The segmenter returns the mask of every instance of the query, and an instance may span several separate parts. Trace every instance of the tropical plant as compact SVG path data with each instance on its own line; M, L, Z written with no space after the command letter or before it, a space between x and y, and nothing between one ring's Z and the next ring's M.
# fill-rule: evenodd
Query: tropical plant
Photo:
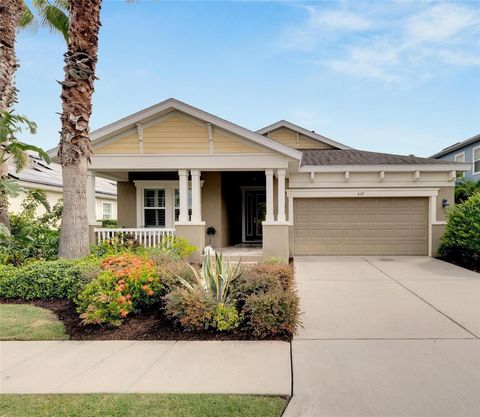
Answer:
M32 0L33 10L29 8L27 4L23 1L23 8L18 22L18 26L23 28L28 27L34 27L38 26L38 18L36 18L35 13L37 14L40 19L40 24L45 27L49 28L53 31L61 33L65 40L68 41L68 28L69 24L68 9L68 0L55 0L51 2L47 0Z
M194 266L189 265L195 277L195 281L193 284L182 278L180 281L188 290L193 291L201 290L210 296L216 304L229 304L231 300L230 297L230 287L232 282L236 279L241 276L242 272L240 262L233 266L230 261L224 262L222 253L216 253L214 259L209 256L204 256L200 273Z
M6 264L21 265L27 261L38 259L42 259L51 260L56 258L58 252L59 230L59 223L62 207L61 202L58 203L51 209L44 192L39 190L28 191L22 205L22 209L20 213L10 215L11 230L5 229L0 230L0 263ZM36 216L37 208L42 205L46 211L43 215Z
M87 166L91 152L89 133L89 122L92 110L92 96L94 91L95 69L97 61L98 37L100 26L100 18L101 0L68 0L70 20L68 35L68 49L65 55L65 77L62 83L62 94L61 136L58 154L62 166L64 213L62 217L59 256L67 258L77 258L87 255L89 251L89 240L87 214L86 189L87 181Z
M465 202L469 198L477 192L480 191L480 180L476 181L470 180L465 180L463 179L458 181L455 187L455 203L457 204Z
M22 190L15 179L8 177L9 163L11 161L17 172L25 168L28 162L28 156L27 151L33 151L38 153L40 157L50 163L49 156L41 149L35 146L27 144L18 140L17 136L26 127L27 131L32 134L36 132L36 125L25 117L13 114L7 111L0 112L0 222L8 228L10 227L8 215L8 197L16 197Z

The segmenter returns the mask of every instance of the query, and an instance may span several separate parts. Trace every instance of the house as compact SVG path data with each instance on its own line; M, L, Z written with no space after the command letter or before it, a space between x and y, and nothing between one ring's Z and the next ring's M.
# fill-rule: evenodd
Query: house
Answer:
M453 194L456 172L469 169L468 165L449 161L364 151L358 150L283 120L255 132L174 99L169 99L91 132L93 154L89 168L88 193L89 201L93 201L95 177L114 178L117 182L119 225L149 246L166 234L176 234L187 239L201 251L205 247L207 227L215 227L214 245L218 248L258 245L264 258L275 257L286 259L296 255L435 255L445 223L445 207L454 202ZM89 222L99 241L109 236L108 231L95 227L96 216L93 204L89 202Z
M469 164L469 168L467 171L459 172L457 177L476 181L480 181L480 134L476 135L463 141L450 146L431 156L431 158L439 159L447 161L454 161Z
M48 202L52 208L62 197L62 173L60 164L52 162L48 164L44 161L35 153L29 153L27 167L19 172L16 171L13 164L9 164L9 169L8 173L9 177L18 180L21 187L28 191L31 190L41 190L45 192ZM98 220L110 219L115 220L117 216L117 210L116 181L100 178L96 178L95 191L95 219ZM9 198L9 210L14 213L18 213L22 210L21 205L25 197L25 193L20 193L18 197ZM46 211L43 206L39 206L37 210L37 215L40 215Z

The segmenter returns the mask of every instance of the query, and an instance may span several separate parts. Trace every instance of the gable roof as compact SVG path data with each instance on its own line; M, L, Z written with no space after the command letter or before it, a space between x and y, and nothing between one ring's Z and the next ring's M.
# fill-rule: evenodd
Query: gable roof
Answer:
M126 131L134 127L139 123L143 123L154 119L173 110L176 110L221 128L229 132L247 139L257 144L297 160L300 161L302 157L302 153L296 150L231 122L197 108L173 98L170 98L166 100L121 119L91 132L90 137L94 145L110 138L115 135ZM49 151L49 155L56 154L57 147Z
M12 162L8 164L8 176L22 182L37 184L39 189L42 189L42 186L57 187L61 189L63 186L61 165L53 162L48 164L35 153L29 152L27 167L22 170L17 172ZM95 193L113 197L117 195L117 187L115 181L97 177L95 179Z
M431 158L438 158L448 154L454 151L462 148L471 144L478 142L480 143L480 134L478 134L461 142L456 143L448 147L443 149L442 151L438 152L431 156Z
M339 149L353 149L343 144L316 133L314 131L310 131L302 127L292 123L285 120L281 120L277 122L256 131L257 134L263 135L278 129L284 127L299 133L310 138L320 142L325 143Z

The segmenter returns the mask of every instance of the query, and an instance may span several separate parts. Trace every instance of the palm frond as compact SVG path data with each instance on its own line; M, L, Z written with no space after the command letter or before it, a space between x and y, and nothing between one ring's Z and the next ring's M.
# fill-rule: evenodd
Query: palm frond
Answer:
M20 16L18 22L18 26L23 28L28 27L32 27L36 30L36 24L34 16L31 10L24 1L23 3L23 8Z

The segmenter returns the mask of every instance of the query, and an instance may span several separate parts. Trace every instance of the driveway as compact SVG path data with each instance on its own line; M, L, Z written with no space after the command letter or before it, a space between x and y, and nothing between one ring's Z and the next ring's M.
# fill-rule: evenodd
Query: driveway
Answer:
M384 257L301 257L295 259L296 277L302 306L304 327L293 341L293 397L284 417L356 416L441 417L480 416L480 275L438 260L426 257Z

